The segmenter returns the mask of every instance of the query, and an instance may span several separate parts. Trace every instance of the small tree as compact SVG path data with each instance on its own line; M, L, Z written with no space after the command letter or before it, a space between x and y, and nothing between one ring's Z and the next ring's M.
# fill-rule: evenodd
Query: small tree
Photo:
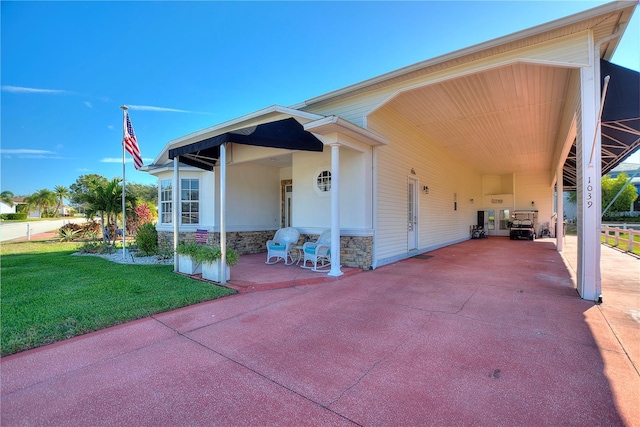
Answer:
M619 196L613 203L607 212L622 212L629 211L631 206L638 197L637 189L629 180L629 176L625 173L620 173L617 178L613 179L609 175L605 175L602 179L602 202L603 210L610 204L616 195L620 192Z

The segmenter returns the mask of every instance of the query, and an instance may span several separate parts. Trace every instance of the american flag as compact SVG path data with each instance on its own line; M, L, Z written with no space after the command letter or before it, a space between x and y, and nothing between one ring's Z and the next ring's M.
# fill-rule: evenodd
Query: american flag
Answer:
M138 170L143 166L143 162L140 151L134 131L133 127L130 120L127 112L125 110L124 133L123 143L127 152L133 157L134 165L135 169Z

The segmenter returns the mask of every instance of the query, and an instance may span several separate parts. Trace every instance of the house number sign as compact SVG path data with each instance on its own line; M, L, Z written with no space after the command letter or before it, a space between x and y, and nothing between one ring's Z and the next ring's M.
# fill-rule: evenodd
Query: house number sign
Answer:
M591 183L591 177L588 178L587 193L587 206L588 208L592 208L593 204L592 195L593 187Z
M503 199L491 199L491 203L494 204L501 204L503 203Z

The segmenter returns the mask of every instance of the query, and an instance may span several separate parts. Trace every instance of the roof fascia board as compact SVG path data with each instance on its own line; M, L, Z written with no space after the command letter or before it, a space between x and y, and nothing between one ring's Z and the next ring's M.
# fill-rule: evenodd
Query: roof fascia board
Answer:
M320 96L295 105L295 108L303 108L341 96L406 75L418 70L473 54L547 32L555 30L603 15L629 8L633 11L637 2L635 1L619 0L585 11L527 29L478 44L424 61L419 62L399 69ZM616 50L612 48L611 55Z
M389 143L388 139L339 117L334 115L323 118L303 125L305 130L314 133L321 135L326 135L335 133L345 135L353 139L371 146L388 145Z

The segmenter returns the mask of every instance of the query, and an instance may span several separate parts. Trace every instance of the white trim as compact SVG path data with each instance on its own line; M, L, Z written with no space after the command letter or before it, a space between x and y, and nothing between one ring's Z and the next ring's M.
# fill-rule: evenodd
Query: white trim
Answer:
M320 135L341 134L371 146L388 145L389 143L388 139L381 136L369 130L359 126L338 116L332 115L303 125L305 131L316 133Z

